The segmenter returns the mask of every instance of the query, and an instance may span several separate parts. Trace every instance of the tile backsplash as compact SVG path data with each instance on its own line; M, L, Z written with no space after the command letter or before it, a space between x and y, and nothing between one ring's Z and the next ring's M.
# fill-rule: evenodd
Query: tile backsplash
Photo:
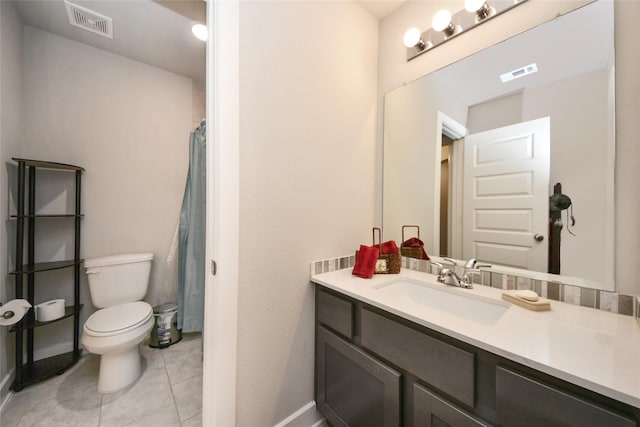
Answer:
M640 323L640 297L599 290L583 288L553 281L550 282L494 272L483 271L481 275L474 276L474 283L501 289L529 289L534 291L543 298L612 312L624 315L635 316ZM314 275L353 267L355 263L355 255L347 256L312 262L310 266L310 276ZM402 267L418 271L435 274L438 267L432 266L430 261L412 258L402 257Z

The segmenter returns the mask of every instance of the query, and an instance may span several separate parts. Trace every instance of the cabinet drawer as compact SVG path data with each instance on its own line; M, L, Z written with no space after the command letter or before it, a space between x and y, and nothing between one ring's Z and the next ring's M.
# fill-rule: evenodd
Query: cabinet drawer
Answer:
M331 294L318 287L317 298L317 321L322 324L344 336L350 339L353 339L353 325L354 303Z
M316 368L316 394L317 408L333 426L370 427L400 427L401 402L400 373L378 361L358 348L321 327L317 327Z
M426 388L418 384L414 384L413 389L413 425L418 426L433 427L440 426L463 427L485 427L491 425L472 416Z
M497 367L496 372L496 412L498 423L505 426L575 426L586 427L590 426L625 427L632 427L637 425L633 420L599 406L579 396L574 395L502 367Z
M366 309L361 310L361 341L363 346L401 368L415 375L423 381L471 408L475 405L475 355L446 343Z

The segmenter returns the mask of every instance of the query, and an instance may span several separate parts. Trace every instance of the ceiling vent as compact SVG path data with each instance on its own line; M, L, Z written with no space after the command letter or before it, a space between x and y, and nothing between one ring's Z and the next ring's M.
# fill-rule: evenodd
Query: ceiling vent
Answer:
M67 14L70 24L83 29L103 36L108 38L113 39L113 26L112 19L103 15L81 6L69 2L66 0L64 1Z
M504 83L515 79L520 78L538 71L537 64L533 63L528 65L501 75L500 76L501 81Z

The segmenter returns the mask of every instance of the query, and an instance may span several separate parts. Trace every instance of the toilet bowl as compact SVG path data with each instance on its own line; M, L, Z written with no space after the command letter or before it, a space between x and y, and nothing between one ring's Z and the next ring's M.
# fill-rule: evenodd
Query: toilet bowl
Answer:
M153 309L148 303L141 301L147 291L152 254L126 254L85 260L85 267L89 282L90 295L94 306L98 308L87 320L84 325L81 340L84 349L91 353L100 355L100 365L98 383L98 392L105 393L118 391L134 383L141 374L141 360L138 346L148 335L154 324Z
M133 383L141 374L141 363L139 351L139 345L148 335L154 324L153 311L151 306L145 302L139 301L98 310L88 318L83 328L82 343L84 348L91 353L100 355L100 367L98 383L98 392L107 393L118 391Z

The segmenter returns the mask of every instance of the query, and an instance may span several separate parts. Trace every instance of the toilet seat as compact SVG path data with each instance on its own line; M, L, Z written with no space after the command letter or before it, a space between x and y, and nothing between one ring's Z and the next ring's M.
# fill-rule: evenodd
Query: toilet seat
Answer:
M145 324L153 315L153 309L147 302L140 301L118 305L98 310L89 317L85 323L84 328L85 333L92 336L99 337L104 337L123 334L140 326Z

